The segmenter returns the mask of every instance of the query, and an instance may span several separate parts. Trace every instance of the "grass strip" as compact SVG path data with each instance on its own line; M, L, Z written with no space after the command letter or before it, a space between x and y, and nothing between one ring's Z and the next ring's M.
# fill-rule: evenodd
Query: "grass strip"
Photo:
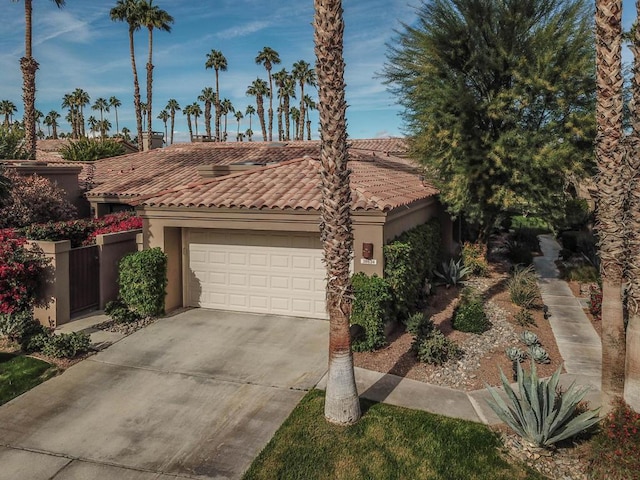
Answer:
M0 352L0 405L5 403L18 396L55 375L57 370L56 367L44 361L29 357L7 353Z

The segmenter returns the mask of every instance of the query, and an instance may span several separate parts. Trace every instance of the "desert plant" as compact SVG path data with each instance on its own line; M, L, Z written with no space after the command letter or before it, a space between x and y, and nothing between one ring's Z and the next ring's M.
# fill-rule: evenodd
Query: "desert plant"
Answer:
M416 312L408 317L405 322L406 331L411 334L417 337L423 337L429 335L433 331L434 327L434 323L425 313L421 312Z
M513 390L503 372L500 372L502 384L508 399L508 405L494 388L487 386L492 399L487 401L489 405L502 421L527 442L536 447L550 447L562 440L570 438L593 426L599 421L598 410L589 410L576 415L576 411L589 389L577 389L574 382L564 393L558 388L562 367L558 368L549 379L538 379L535 366L532 361L530 372L523 371L521 365L517 364L517 380L519 395Z
M429 334L422 337L416 337L413 344L413 348L416 352L419 361L430 364L441 365L451 359L458 358L462 353L459 347L452 341L446 338L440 330L435 329Z
M535 321L531 312L526 308L521 308L519 312L514 316L515 321L520 325L523 326L535 325Z
M548 354L544 348L539 345L534 344L529 346L529 354L532 360L536 363L541 363L546 364L550 363L550 359Z
M484 302L481 296L476 292L470 289L465 289L462 294L460 303L454 312L452 323L453 328L460 331L479 334L487 330L491 326L484 310Z
M354 341L353 346L354 351L370 351L382 347L386 342L384 331L385 323L393 318L391 305L392 297L389 286L385 279L374 275L370 277L363 273L357 273L352 276L352 282L354 298L350 320L351 324L359 325L364 328L365 334Z
M534 305L538 298L539 294L539 289L537 285L537 279L533 267L529 266L524 268L517 266L513 271L511 276L507 282L507 285L512 303L525 308L529 308Z
M461 256L463 260L464 266L470 269L470 274L478 276L488 276L489 268L486 258L486 245L481 243L475 243L465 242L462 248Z
M525 345L530 346L535 345L539 345L540 343L537 335L534 333L530 331L526 330L524 330L521 334L520 338Z
M446 285L446 287L455 286L459 284L465 277L471 273L471 269L465 266L462 259L455 260L452 258L447 262L442 262L441 267L441 271L437 270L433 272L438 278L442 279L442 284Z
M160 248L156 247L147 250L131 253L122 258L119 265L119 272L118 283L120 288L119 293L120 299L132 310L144 317L149 316L157 316L163 314L167 280L166 276L167 266L167 256Z
M517 362L520 363L524 361L527 357L527 353L523 351L516 347L510 347L505 350L506 357L513 362Z

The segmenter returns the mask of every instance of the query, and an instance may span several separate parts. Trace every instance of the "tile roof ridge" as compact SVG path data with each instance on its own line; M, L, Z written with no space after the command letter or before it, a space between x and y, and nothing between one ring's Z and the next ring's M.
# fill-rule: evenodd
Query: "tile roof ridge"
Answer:
M293 159L275 163L270 165L259 166L231 174L210 178L200 179L200 180L175 187L139 196L133 202L129 202L131 206L136 206L145 201L151 198L172 193L176 193L185 190L193 188L221 182L226 180L243 176L247 176L276 168L313 159L306 154L302 157L297 159Z

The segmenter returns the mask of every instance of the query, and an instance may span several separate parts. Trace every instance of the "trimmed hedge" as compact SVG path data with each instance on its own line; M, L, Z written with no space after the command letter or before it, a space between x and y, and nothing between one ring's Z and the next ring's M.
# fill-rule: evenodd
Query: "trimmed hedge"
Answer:
M167 256L159 247L131 253L122 258L119 265L119 297L130 309L144 317L149 316L156 316L164 314L164 304L166 292L167 279L166 275L167 269Z
M384 276L390 287L393 295L398 318L407 317L415 308L426 279L430 277L438 264L441 251L441 236L440 225L436 218L426 223L401 234L397 239L384 246L383 250L385 259Z
M374 275L370 277L363 273L357 273L352 276L352 283L354 298L350 320L351 324L357 324L364 328L365 332L364 338L353 342L353 351L371 351L386 345L384 330L385 322L393 318L392 303L393 298L388 284L384 279Z

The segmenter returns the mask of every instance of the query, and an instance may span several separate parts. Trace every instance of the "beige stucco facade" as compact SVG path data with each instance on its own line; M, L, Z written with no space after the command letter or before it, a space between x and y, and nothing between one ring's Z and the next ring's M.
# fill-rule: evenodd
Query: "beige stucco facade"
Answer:
M166 310L170 311L187 305L186 287L189 270L188 236L190 229L214 229L222 231L232 230L240 232L276 232L307 233L320 235L318 211L240 209L236 208L157 207L138 206L138 213L143 219L143 248L159 247L167 254L168 260ZM383 246L404 231L426 222L432 218L440 216L443 228L444 249L451 250L451 223L436 198L432 197L389 212L376 210L352 212L354 240L353 271L384 276ZM363 257L363 244L373 244L373 255L369 260Z

